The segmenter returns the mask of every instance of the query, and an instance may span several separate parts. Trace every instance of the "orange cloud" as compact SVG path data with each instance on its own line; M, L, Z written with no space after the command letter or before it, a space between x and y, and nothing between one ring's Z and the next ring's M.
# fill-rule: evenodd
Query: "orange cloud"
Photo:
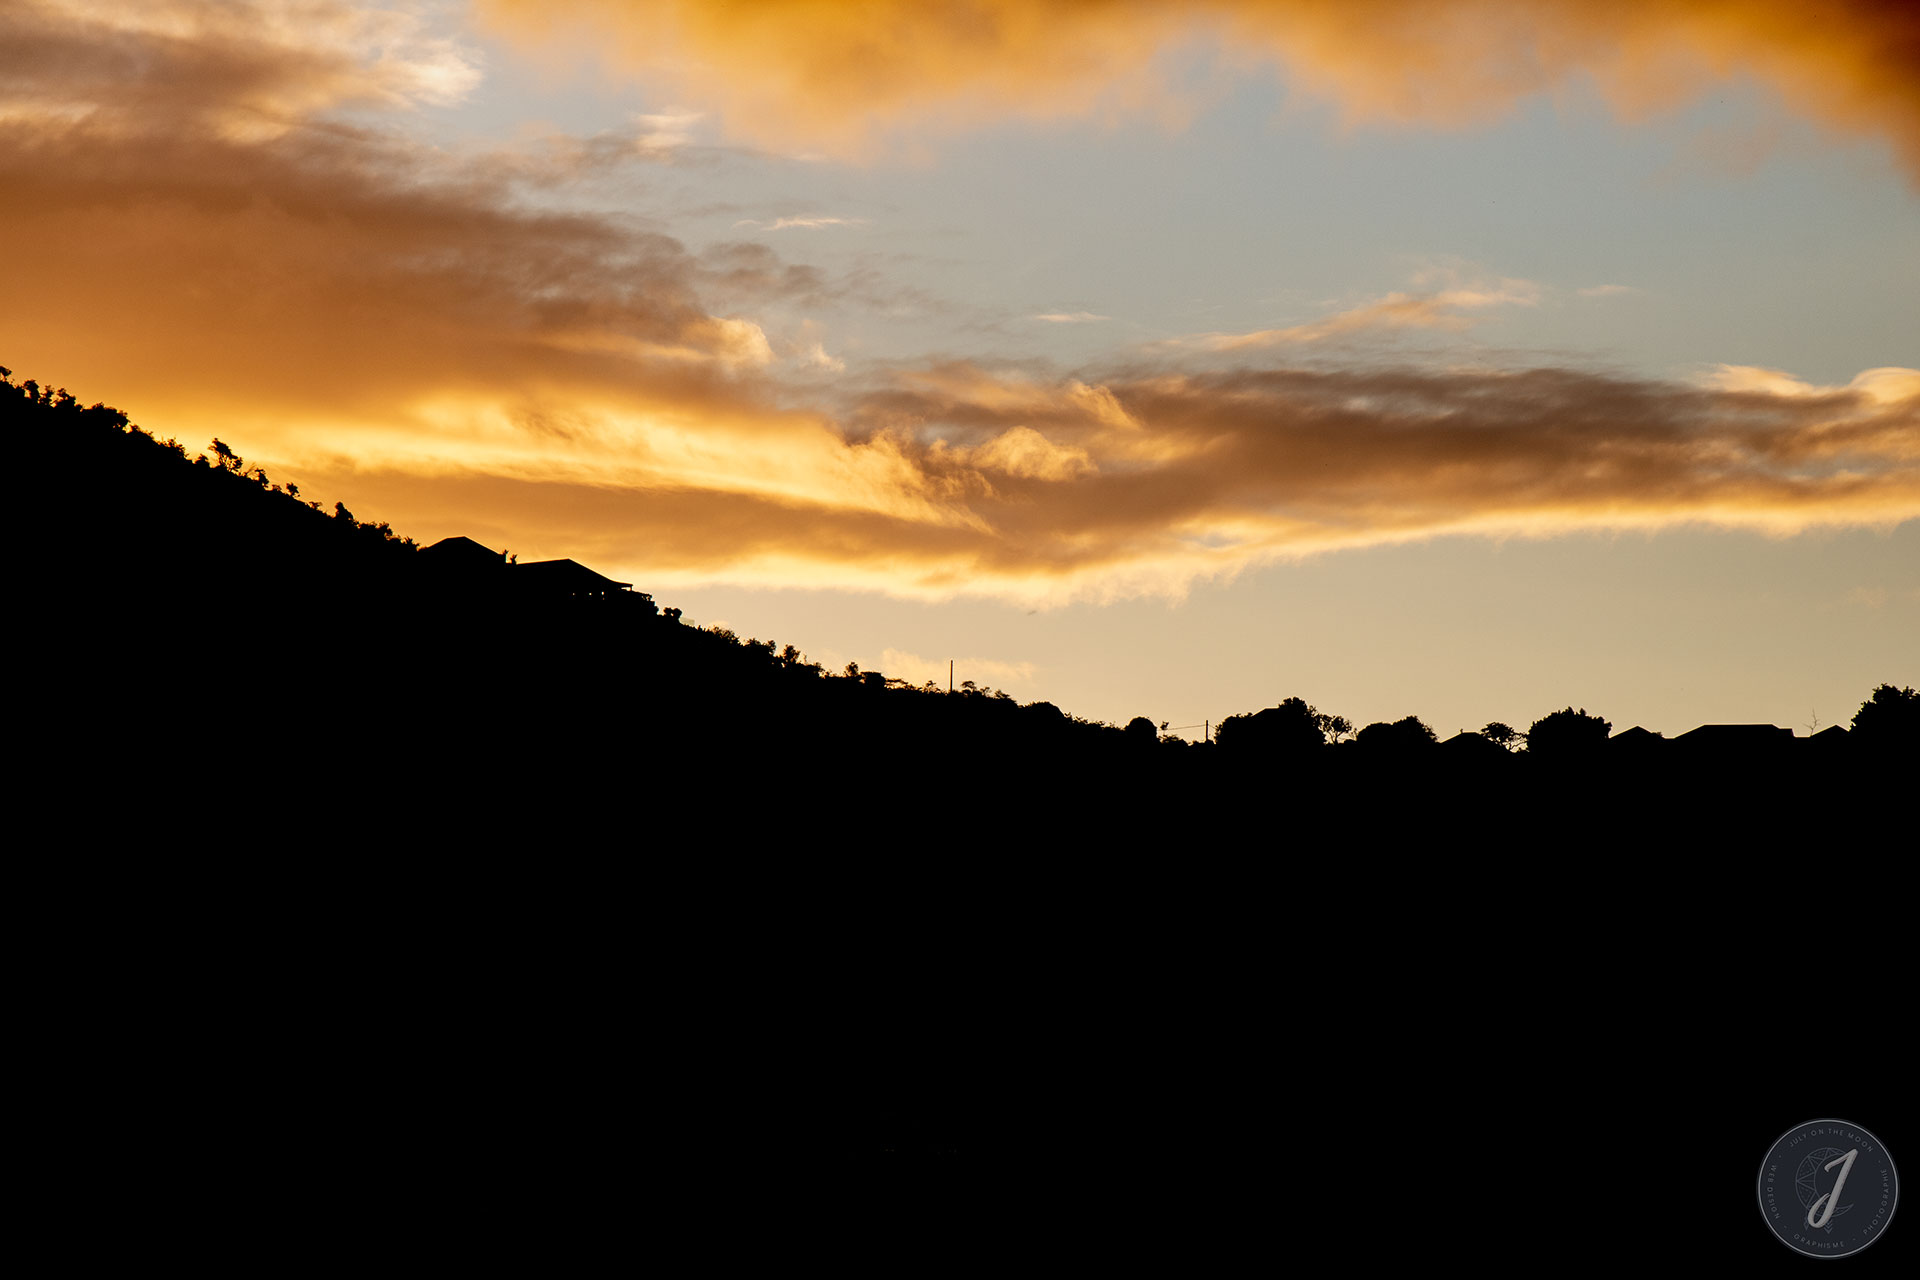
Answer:
M1259 370L1119 375L1096 389L956 365L855 397L807 428L738 438L694 429L682 454L651 445L578 474L538 478L506 469L337 471L317 487L346 489L366 509L405 513L425 537L466 530L536 554L570 554L661 590L698 583L856 588L933 599L973 593L1039 603L1183 592L1195 579L1227 576L1269 560L1442 535L1547 536L1588 528L1657 528L1697 523L1785 534L1823 525L1889 525L1920 516L1920 371L1873 370L1843 387L1757 386L1736 372L1692 386L1573 371Z
M126 406L145 426L196 444L217 433L280 476L427 539L460 532L531 557L572 556L655 590L694 580L868 588L931 598L971 592L1040 601L1168 591L1275 557L1451 533L1548 533L1583 527L1710 522L1787 531L1828 523L1885 523L1920 516L1920 372L1877 368L1842 386L1816 386L1776 371L1726 366L1697 387L1575 371L1123 367L1077 377L934 361L825 385L807 371L833 365L817 334L768 335L757 304L831 294L831 282L757 244L722 244L701 252L616 217L549 212L521 198L526 169L493 157L464 161L326 118L325 107L365 99L402 111L422 79L405 65L439 66L446 48L418 35L369 40L349 6L311 0L287 12L338 17L342 37L301 49L266 26L224 28L203 19L228 7L178 3L141 10L183 24L148 30L107 9L13 6L0 13L0 237L9 245L0 355L16 371ZM1441 272L1422 302L1385 300L1405 324L1528 297L1524 282L1466 283Z
M430 35L417 15L328 0L260 0L240 6L203 0L149 0L134 6L110 0L16 0L0 13L0 74L6 118L87 120L97 130L139 128L159 115L235 138L268 138L320 111L345 105L393 107L457 102L473 90L482 77L475 54L450 37Z
M151 417L179 409L268 424L282 436L301 418L323 429L482 397L550 425L560 416L534 410L542 388L563 384L573 396L644 381L653 403L682 409L731 398L730 381L777 362L772 342L756 320L709 305L708 293L738 304L823 293L825 279L758 246L720 246L697 258L672 238L610 218L538 210L520 199L526 168L496 156L464 160L326 118L325 110L362 101L397 109L457 75L446 69L459 51L398 18L328 1L242 7L178 1L148 6L19 6L0 11L0 237L11 246L0 334L14 362L56 379L79 357L100 393L143 404Z
M1670 107L1733 75L1750 74L1778 91L1792 107L1843 133L1885 137L1920 181L1920 13L1902 0L1408 0L1208 0L1176 6L1145 0L977 0L963 5L930 5L911 0L764 4L745 0L479 0L479 11L498 30L524 42L591 47L681 98L710 105L736 133L774 145L859 155L919 131L970 127L1007 118L1044 120L1146 113L1176 123L1196 108L1198 92L1169 69L1169 52L1209 47L1219 70L1276 66L1294 92L1334 102L1352 122L1463 126L1497 117L1522 98L1588 78L1629 119Z

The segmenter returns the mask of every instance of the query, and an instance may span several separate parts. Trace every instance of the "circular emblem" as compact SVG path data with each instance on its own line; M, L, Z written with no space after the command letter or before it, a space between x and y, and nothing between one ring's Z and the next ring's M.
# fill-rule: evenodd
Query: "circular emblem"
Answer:
M1815 1120L1791 1128L1773 1143L1760 1169L1758 1193L1761 1212L1773 1234L1793 1251L1812 1257L1841 1257L1862 1250L1882 1237L1895 1212L1899 1187L1896 1167L1882 1142L1862 1126L1844 1120Z

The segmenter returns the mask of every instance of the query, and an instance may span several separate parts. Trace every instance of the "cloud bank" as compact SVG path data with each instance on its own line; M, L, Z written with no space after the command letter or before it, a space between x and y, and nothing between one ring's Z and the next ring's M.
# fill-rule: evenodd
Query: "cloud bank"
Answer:
M1206 0L1175 6L1148 0L973 0L968 4L929 5L912 0L776 5L685 0L479 0L480 14L515 41L593 49L626 70L712 107L735 133L772 144L859 156L925 131L964 129L1012 118L1035 120L1149 115L1177 124L1200 105L1203 94L1169 62L1169 52L1199 47L1212 51L1215 73L1268 66L1304 98L1333 102L1349 123L1459 127L1495 119L1525 97L1588 81L1627 119L1670 108L1735 75L1749 75L1776 91L1794 109L1841 133L1886 138L1913 179L1920 182L1920 12L1899 0L1421 0Z
M755 438L656 441L644 454L611 443L590 476L533 480L506 473L393 477L383 500L483 511L523 528L564 529L596 558L666 584L716 581L871 589L931 599L980 594L1042 604L1183 592L1193 583L1278 559L1445 535L1520 536L1702 524L1788 534L1823 525L1888 525L1920 515L1920 371L1869 370L1842 387L1814 387L1773 371L1722 367L1696 386L1572 370L1266 369L1126 374L1097 385L961 366L908 374Z
M558 212L514 155L452 157L339 115L348 106L394 113L471 87L475 58L407 21L324 0L249 8L176 1L140 7L14 5L0 12L0 235L10 247L0 358L17 371L122 404L146 425L196 444L217 433L282 474L423 537L462 532L530 556L569 555L653 588L694 581L866 588L931 599L971 593L1038 602L1169 593L1279 557L1449 534L1522 535L1702 522L1788 532L1826 524L1884 524L1920 515L1920 372L1883 367L1841 386L1812 385L1781 371L1727 366L1690 385L1570 368L1290 367L1296 348L1336 332L1458 325L1482 308L1531 302L1526 281L1439 282L1426 293L1390 296L1296 331L1220 336L1075 373L932 360L847 374L814 333L770 334L758 318L771 303L831 293L827 278L756 243L722 243L698 251L616 213ZM788 11L711 7L715 24L758 13L768 29L745 46L771 58ZM1018 70L1029 32L989 26ZM325 38L293 41L278 23L298 18ZM890 79L865 94L907 93Z
M703 290L756 300L823 287L817 273L790 270L769 249L723 246L698 259L673 238L617 217L564 212L525 198L526 169L511 155L460 159L327 114L360 103L404 108L411 94L467 82L471 67L433 39L409 62L408 26L329 0L252 8L177 1L143 6L12 7L0 15L6 74L0 90L0 233L9 245L6 339L19 367L53 370L79 352L96 378L206 405L358 416L438 400L563 384L574 392L609 382L631 390L638 367L672 404L697 404L728 370L771 363L769 340L754 320L707 310ZM305 44L280 31L278 16L320 33Z

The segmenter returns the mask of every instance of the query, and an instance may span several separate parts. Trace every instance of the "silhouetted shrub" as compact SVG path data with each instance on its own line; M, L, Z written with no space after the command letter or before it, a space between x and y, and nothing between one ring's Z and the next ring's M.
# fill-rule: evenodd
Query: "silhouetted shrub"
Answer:
M1610 722L1598 716L1588 714L1583 708L1577 711L1570 706L1535 721L1525 735L1528 753L1556 757L1587 754L1604 746L1611 729Z
M1434 731L1415 716L1409 716L1393 723L1377 722L1364 727L1356 737L1356 744L1368 754L1402 756L1415 753L1435 745L1437 740Z

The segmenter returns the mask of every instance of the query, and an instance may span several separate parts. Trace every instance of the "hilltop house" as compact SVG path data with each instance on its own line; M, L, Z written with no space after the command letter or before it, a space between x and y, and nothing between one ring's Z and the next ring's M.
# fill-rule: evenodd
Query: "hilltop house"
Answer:
M525 563L512 566L515 588L547 596L586 597L605 597L618 592L631 592L632 584L614 581L569 558Z
M487 588L508 589L521 596L545 599L627 599L652 605L650 594L632 591L632 583L614 581L573 560L563 559L517 563L469 538L454 535L419 551L420 563L437 585L462 591Z

